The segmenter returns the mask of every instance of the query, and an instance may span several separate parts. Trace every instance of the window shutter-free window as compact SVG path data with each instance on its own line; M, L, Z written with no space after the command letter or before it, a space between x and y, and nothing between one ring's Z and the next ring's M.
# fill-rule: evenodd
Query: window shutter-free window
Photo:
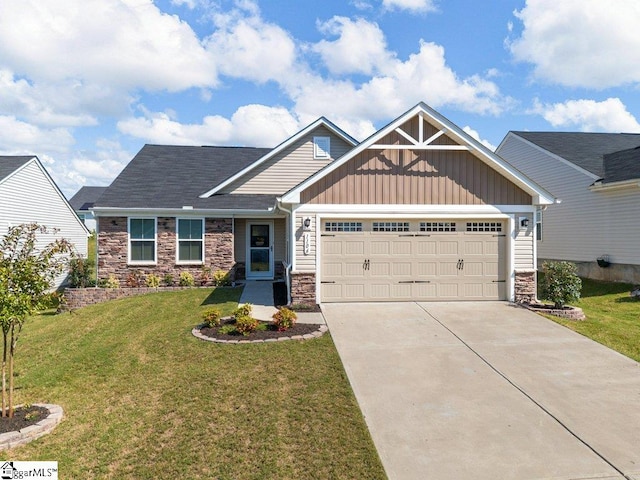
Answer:
M330 158L330 137L313 137L314 151L314 158L319 159L326 158Z
M193 263L199 263L203 262L204 228L204 224L203 219L178 219L177 225L178 245L178 262Z
M130 253L130 262L155 262L156 223L155 219L143 218L130 218L129 223Z

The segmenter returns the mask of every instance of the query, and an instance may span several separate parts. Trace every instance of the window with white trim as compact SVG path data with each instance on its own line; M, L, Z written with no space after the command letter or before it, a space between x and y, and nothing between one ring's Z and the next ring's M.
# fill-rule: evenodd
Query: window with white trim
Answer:
M128 226L129 230L129 261L133 263L156 263L156 218L129 218Z
M177 251L177 259L178 263L202 263L204 260L204 219L177 219L177 240L178 244Z
M326 159L330 158L330 137L326 136L316 136L318 137L313 137L314 159Z
M372 230L375 232L409 232L409 222L372 222Z
M338 221L336 222L325 222L325 231L330 232L362 232L362 222L348 222Z
M420 222L420 232L456 232L456 222Z
M536 217L535 215L536 223L536 238L538 241L542 241L543 223L543 213L541 208L536 209Z
M467 222L466 227L466 232L502 232L502 222Z

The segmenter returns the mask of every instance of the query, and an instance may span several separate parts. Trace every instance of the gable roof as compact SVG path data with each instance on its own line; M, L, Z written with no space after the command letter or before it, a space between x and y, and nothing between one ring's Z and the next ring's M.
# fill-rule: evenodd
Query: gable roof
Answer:
M334 124L324 117L321 117L315 121L278 145L256 161L238 172L226 180L220 183L201 195L201 197L208 197L218 192L225 187L237 180L282 151L317 128L323 126L354 147L358 142L352 137L339 128Z
M92 208L95 203L108 187L88 186L82 186L69 201L70 205L77 211L87 211Z
M640 179L640 146L634 148L620 151L604 155L604 177L601 183L606 184L635 179Z
M36 157L32 155L30 156L0 156L0 182L30 161Z
M103 208L121 209L182 209L184 205L197 209L221 209L266 210L275 206L275 195L216 195L206 198L201 197L201 193L219 184L271 151L265 148L194 146L179 146L145 145L106 190L95 204L94 209L98 211Z
M624 133L597 133L575 132L529 132L513 131L512 133L566 160L600 178L605 177L604 155L633 148L640 146L640 134Z
M317 181L334 171L357 155L370 147L390 133L397 130L406 122L417 115L440 129L440 133L419 143L400 132L411 144L402 146L402 148L437 149L439 145L431 145L431 141L443 133L445 133L460 144L460 146L446 146L450 149L468 150L474 155L531 195L536 204L549 204L554 203L556 199L552 195L523 174L507 162L469 135L456 125L424 103L421 102L373 134L347 153L298 185L281 197L281 201L285 203L300 203L300 193Z

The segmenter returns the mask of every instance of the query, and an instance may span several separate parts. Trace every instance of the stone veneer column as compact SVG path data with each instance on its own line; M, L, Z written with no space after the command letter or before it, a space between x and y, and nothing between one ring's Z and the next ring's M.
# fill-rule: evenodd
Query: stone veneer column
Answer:
M315 273L299 272L291 272L291 301L295 304L301 304L314 305L318 303L316 297Z
M516 303L535 303L537 299L537 292L536 271L516 271L515 274L514 299Z

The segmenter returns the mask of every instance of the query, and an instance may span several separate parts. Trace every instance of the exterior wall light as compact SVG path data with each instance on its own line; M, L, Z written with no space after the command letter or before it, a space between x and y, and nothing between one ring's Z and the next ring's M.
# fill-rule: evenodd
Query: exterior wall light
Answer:
M520 224L521 228L528 228L529 224L529 218L527 217L524 217L520 218Z
M303 226L304 230L310 230L311 224L311 219L310 217L306 217L303 221Z

